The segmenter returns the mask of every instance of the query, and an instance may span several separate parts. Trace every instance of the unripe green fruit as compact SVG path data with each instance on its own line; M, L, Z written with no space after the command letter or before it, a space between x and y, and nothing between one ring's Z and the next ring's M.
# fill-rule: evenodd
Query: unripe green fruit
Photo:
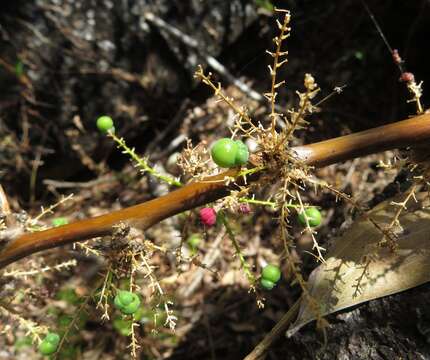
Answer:
M273 282L269 280L262 278L260 281L261 286L265 289L268 290L272 290L273 288L276 284Z
M211 153L213 161L220 167L228 168L232 167L247 164L249 156L249 152L247 147L241 140L234 141L228 138L224 138L215 142L212 148Z
M223 138L216 141L211 150L211 155L213 160L218 166L226 168L234 167L236 164L236 158L238 147L236 142L228 138Z
M56 352L60 340L60 336L58 334L54 333L48 333L42 342L39 344L38 349L41 354L46 355L50 355Z
M140 305L140 301L139 297L135 294L127 291L119 291L114 300L115 305L122 313L127 314L131 314L135 313L138 309Z
M128 315L134 314L139 308L140 306L140 301L138 298L138 300L128 305L121 309L121 312Z
M278 282L281 276L281 272L279 267L275 265L269 264L265 266L262 271L262 279L268 280L274 283Z
M134 299L134 294L128 291L119 291L115 299L115 301L116 301L123 306L129 305Z
M44 355L50 355L56 352L58 345L45 341L43 341L40 343L38 348L40 353Z
M56 333L48 333L43 341L46 341L52 344L57 345L58 345L60 340L60 336Z
M249 157L249 153L248 148L242 141L238 140L234 142L237 144L236 162L235 160L236 165L245 165L248 161Z
M108 116L102 116L98 118L96 122L97 128L103 133L107 133L110 129L113 133L114 131L114 124L112 118Z
M190 248L195 249L200 244L201 240L201 239L200 235L196 233L197 234L194 234L190 235L188 239L187 238L187 243Z
M298 221L299 221L301 225L306 226L306 217L307 219L310 227L315 227L320 225L321 223L322 216L320 212L317 208L313 207L309 208L306 208L304 212L301 212L298 216Z

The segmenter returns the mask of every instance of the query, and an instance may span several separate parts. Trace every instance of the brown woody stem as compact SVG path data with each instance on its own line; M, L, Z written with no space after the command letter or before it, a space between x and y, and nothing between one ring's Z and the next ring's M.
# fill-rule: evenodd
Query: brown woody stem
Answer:
M413 146L430 140L430 114L426 114L406 120L360 132L304 146L299 146L294 148L299 158L303 159L306 163L317 167L321 167L354 158L391 149Z
M120 223L124 223L146 229L164 219L179 213L205 204L226 196L233 185L226 185L224 180L226 176L233 177L237 175L237 170L230 170L222 174L211 177L200 182L191 183L166 195L141 204L92 218L38 232L24 234L4 244L0 243L0 268L31 254L51 248L112 233L112 228ZM357 157L390 149L415 145L430 140L430 115L426 114L388 125L349 135L317 143L293 148L298 158L308 165L319 167L325 166Z

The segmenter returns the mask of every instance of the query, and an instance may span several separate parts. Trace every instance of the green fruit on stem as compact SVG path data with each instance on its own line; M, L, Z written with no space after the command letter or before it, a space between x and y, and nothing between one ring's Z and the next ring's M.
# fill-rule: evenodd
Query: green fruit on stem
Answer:
M307 208L302 212L298 214L298 220L301 225L306 226L307 226L306 221L306 217L307 219L310 227L315 227L320 225L321 224L322 216L320 212L317 208L313 207L309 207L311 208Z
M235 161L236 165L243 165L247 164L249 157L249 152L248 148L242 141L238 140L234 142L237 144L237 148L236 159Z
M39 352L43 355L50 355L56 352L58 345L54 344L51 343L46 341L42 341L39 345L38 350L39 348Z
M46 341L53 344L58 345L58 344L60 340L60 336L56 333L55 333L52 332L47 334L43 341Z
M140 300L138 299L137 301L130 304L121 309L121 312L124 314L130 315L133 314L139 309L140 305Z
M133 292L126 291L120 290L122 291L119 291L115 298L115 302L118 302L119 306L124 306L128 305L133 302L135 294L131 293Z
M103 133L107 133L110 129L110 131L114 132L114 124L112 118L108 116L102 116L98 118L96 122L97 128Z
M114 300L115 305L122 313L127 314L132 314L136 312L139 308L140 304L140 300L138 296L135 294L131 292L127 291L121 291L123 290L119 291Z
M260 281L261 286L265 289L268 290L272 290L273 288L276 284L273 282L269 280L262 278Z
M44 355L50 355L56 352L57 349L60 341L60 336L56 333L48 333L41 343L39 344L38 348L40 353Z
M269 264L265 266L262 271L262 279L272 281L270 282L274 283L278 282L281 276L281 272L279 267L275 265Z
M238 149L236 142L228 138L223 138L216 141L211 150L211 155L213 160L217 165L221 167L226 168L234 167L236 164L236 157Z
M193 234L188 237L187 242L188 246L192 249L196 249L200 243L201 241L201 237L200 235L196 233L197 234Z
M247 163L249 156L249 152L247 147L241 140L234 141L228 138L224 138L216 141L212 148L211 153L213 161L220 167L228 168L243 165Z

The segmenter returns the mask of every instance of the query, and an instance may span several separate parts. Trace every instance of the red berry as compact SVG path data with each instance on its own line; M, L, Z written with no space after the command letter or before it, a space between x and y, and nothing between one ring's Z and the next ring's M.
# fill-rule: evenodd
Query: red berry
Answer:
M206 226L213 226L216 222L216 213L214 209L213 208L205 207L200 210L200 219L202 223Z
M399 80L399 81L404 82L410 82L414 81L414 77L413 73L409 72L403 72L400 77Z

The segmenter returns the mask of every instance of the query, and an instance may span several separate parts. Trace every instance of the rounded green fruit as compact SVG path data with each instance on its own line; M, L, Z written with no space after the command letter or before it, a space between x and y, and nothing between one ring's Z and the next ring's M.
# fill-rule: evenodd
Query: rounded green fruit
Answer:
M118 292L115 298L115 304L117 301L120 307L125 306L133 302L134 298L135 295L132 293L128 291L124 291L122 290Z
M273 288L276 284L273 282L269 280L262 278L260 281L261 286L265 289L268 290L272 290Z
M190 235L187 240L187 243L190 248L193 249L197 248L201 241L201 237L199 234L195 233L195 234Z
M56 333L48 333L41 343L40 343L38 348L40 353L44 355L50 355L56 352L57 349L60 341L60 336Z
M58 345L59 344L54 344L47 341L42 341L39 345L39 347L38 348L40 353L44 355L50 355L56 352Z
M52 333L52 332L47 334L43 341L46 341L52 344L57 345L59 345L58 344L60 340L60 336L56 333Z
M265 266L262 271L262 279L268 280L274 283L278 282L281 276L281 272L279 267L275 265L269 264Z
M123 290L119 291L114 300L115 305L122 313L127 314L131 314L135 313L138 309L140 305L140 301L139 297L135 294L131 292L127 291L121 291Z
M298 214L298 220L301 225L306 226L306 217L307 219L310 227L315 227L320 225L321 224L322 216L320 212L317 208L313 207L309 207L311 208L307 208L302 212Z
M249 157L249 152L248 148L242 141L238 140L234 142L237 144L237 150L236 157L235 161L236 165L243 165L247 164Z
M213 160L217 165L221 167L228 168L236 166L236 157L238 150L238 146L236 142L228 138L223 138L216 141L211 150L211 155Z
M102 116L98 118L96 122L97 128L103 133L107 133L109 130L114 131L111 129L114 129L114 124L112 118L108 116Z
M137 297L137 301L135 301L126 306L121 309L121 312L124 314L130 315L136 313L140 306L140 301Z

